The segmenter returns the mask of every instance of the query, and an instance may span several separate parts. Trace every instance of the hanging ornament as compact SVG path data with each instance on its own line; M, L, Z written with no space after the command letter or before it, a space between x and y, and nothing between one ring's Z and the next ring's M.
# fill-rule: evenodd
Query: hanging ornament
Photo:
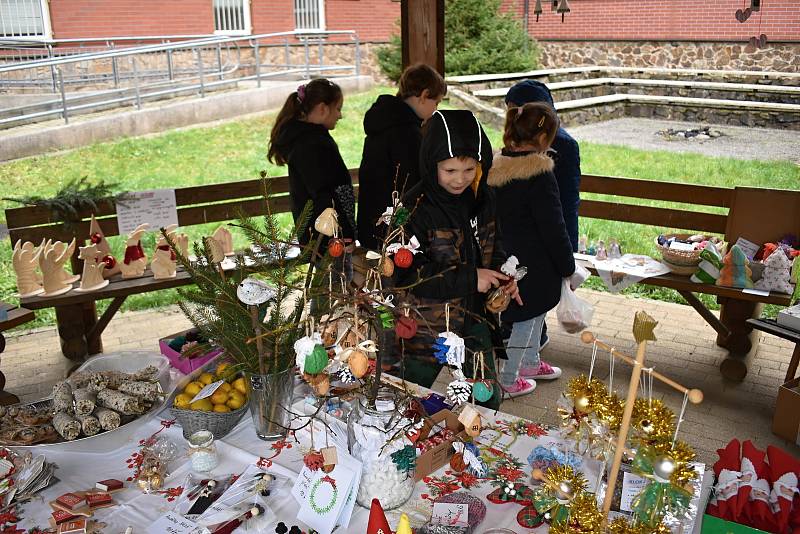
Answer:
M367 356L361 350L353 350L350 354L347 360L349 370L356 379L360 379L367 374L369 367L369 361Z
M394 328L395 322L394 317L392 313L388 307L383 305L378 308L379 316L378 316L381 323L382 328L387 329Z
M466 405L458 416L458 420L465 426L465 433L471 437L476 437L480 434L482 427L481 417L479 412L470 405Z
M307 355L304 361L304 366L302 372L314 375L321 373L327 366L329 362L327 352L322 344L316 344L311 353Z
M321 335L317 332L315 332L309 336L305 336L295 341L293 346L296 356L296 364L301 373L306 373L305 366L305 360L314 350L316 346L322 344L322 340Z
M671 441L675 432L675 414L659 399L636 398L631 419L631 443L635 446L648 446Z
M494 394L493 384L487 380L480 380L474 382L472 386L473 395L475 399L479 402L487 402L491 399Z
M394 263L392 259L387 256L383 256L380 260L379 267L382 276L389 278L394 274Z
M516 256L511 255L503 264L499 269L502 273L509 277L507 280L500 282L500 285L489 293L486 300L486 307L489 312L494 313L501 313L507 309L511 301L511 296L505 291L505 287L513 280L519 282L527 273L527 267L519 267L519 262Z
M678 442L675 447L661 446L652 447L648 446L639 447L632 464L633 470L637 475L647 478L651 481L633 501L632 508L637 520L650 527L658 526L667 513L678 518L685 513L689 505L693 492L688 485L694 475L694 470L689 464L694 458L694 454L686 443Z
M401 204L399 204L395 210L392 219L392 227L398 228L404 225L408 220L410 215L410 211Z
M568 518L562 523L552 523L548 531L552 534L600 534L604 532L603 527L603 514L598 510L595 496L587 492L580 492L572 501L570 506Z
M326 208L316 219L314 227L320 234L330 237L334 237L338 226L338 213L332 208Z
M345 244L343 240L339 238L334 238L329 241L328 246L328 252L331 257L336 258L340 257L344 254L345 248Z
M415 235L409 240L408 244L397 243L393 243L387 246L386 253L394 255L394 262L397 267L403 268L407 268L411 266L413 262L413 256L419 252L420 245Z
M356 378L348 367L342 367L339 372L339 379L342 383L346 384L350 384L356 382Z
M534 491L533 504L539 513L549 514L550 527L564 525L569 521L571 508L576 498L585 491L588 483L584 476L569 466L563 465L549 468L543 472L535 472L535 476L543 482L542 486Z
M463 380L454 380L447 386L446 393L448 399L455 405L463 404L469 400L471 393L471 384Z
M315 449L311 449L310 451L303 456L303 461L306 467L312 471L321 470L324 464L324 458L321 452Z
M596 379L589 380L586 375L579 375L568 382L567 388L557 403L557 408L562 420L562 427L560 432L563 437L574 442L577 450L582 454L589 452L593 456L601 455L608 435L595 417L590 417L599 407L604 405L608 399L607 389L603 383Z
M413 255L411 251L407 249L403 248L398 250L394 257L394 261L397 266L401 268L407 268L411 266L413 262Z
M439 334L434 343L433 347L434 351L434 355L439 363L461 368L465 360L465 344L463 338L452 332L447 331Z
M398 471L408 473L416 466L416 450L412 445L407 445L390 455L392 461L397 467Z
M408 315L401 315L396 322L395 330L399 338L404 339L411 339L417 334L417 322L413 318ZM405 313L409 313L407 309Z
M326 374L310 374L306 373L302 375L305 381L310 384L319 397L326 396L330 389L330 377Z
M452 470L457 473L461 473L466 470L467 466L462 453L456 451L451 457L449 464Z
M249 306L257 306L265 303L273 298L277 295L277 290L266 283L256 278L248 277L241 281L237 287L237 297L243 303Z

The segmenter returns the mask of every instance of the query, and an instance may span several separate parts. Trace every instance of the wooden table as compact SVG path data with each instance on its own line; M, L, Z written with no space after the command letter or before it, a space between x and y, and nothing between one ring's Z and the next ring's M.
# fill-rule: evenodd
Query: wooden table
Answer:
M4 311L3 315L5 319L0 320L0 354L4 351L6 343L5 338L2 332L4 331L33 320L35 316L34 311L14 306L4 302L0 302L0 310ZM0 370L0 405L7 405L19 403L19 398L11 393L4 391L5 381L5 375Z
M767 319L749 319L747 323L757 330L765 332L790 341L794 342L795 346L784 381L787 382L795 378L796 373L800 359L800 332L778 325L775 320Z

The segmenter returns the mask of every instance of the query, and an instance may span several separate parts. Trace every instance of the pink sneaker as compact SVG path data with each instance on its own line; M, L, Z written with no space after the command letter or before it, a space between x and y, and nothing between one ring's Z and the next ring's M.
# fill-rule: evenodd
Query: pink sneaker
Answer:
M543 360L542 359L537 367L522 367L520 370L520 376L527 378L531 378L539 380L551 380L559 378L562 374L562 370L560 368L552 366Z
M536 382L533 380L527 380L523 378L518 378L511 386L502 386L503 390L503 399L508 399L528 394L534 391L536 387Z

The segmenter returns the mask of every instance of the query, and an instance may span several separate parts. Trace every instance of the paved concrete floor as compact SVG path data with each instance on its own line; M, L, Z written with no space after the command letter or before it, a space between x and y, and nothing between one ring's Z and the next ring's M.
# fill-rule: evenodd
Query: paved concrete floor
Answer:
M701 388L706 400L698 406L689 405L680 435L695 448L701 461L714 462L717 450L734 437L753 440L757 446L781 445L800 457L800 448L773 435L770 430L776 395L785 374L792 350L790 343L771 336L762 336L760 343L748 358L749 372L744 382L736 384L723 380L717 369L726 352L715 345L715 332L688 306L633 298L579 289L580 294L595 305L592 329L598 338L632 355L635 350L631 329L634 311L644 309L660 322L656 330L658 341L648 346L647 364L690 388ZM16 333L10 336L0 366L7 378L7 389L27 401L47 396L56 380L62 379L74 364L60 355L57 333L53 327L26 333ZM541 382L532 394L503 403L503 411L547 424L557 424L556 402L569 377L588 372L592 346L582 344L578 336L564 333L553 316L549 321L551 342L544 352L544 358L563 369L564 377L552 382ZM157 342L159 338L189 327L189 322L175 306L158 310L120 314L110 323L103 337L106 352L122 349L158 350ZM665 400L676 412L680 410L682 395L656 383L653 395ZM629 368L618 363L615 373L617 389L625 394ZM599 352L595 375L605 380L608 375L608 354ZM434 387L443 392L447 382L447 372L443 372Z
M569 133L579 141L587 141L603 144L612 144L647 150L660 150L698 153L709 156L753 160L787 160L800 164L800 131L792 130L741 127L636 118L622 118L568 128ZM721 132L724 136L705 140L667 139L655 133L671 128L676 129L696 128L708 125Z

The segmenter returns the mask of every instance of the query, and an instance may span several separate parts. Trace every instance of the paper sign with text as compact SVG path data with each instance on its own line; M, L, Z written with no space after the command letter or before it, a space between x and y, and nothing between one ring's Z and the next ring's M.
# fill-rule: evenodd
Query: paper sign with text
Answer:
M196 532L199 526L195 523L175 513L170 511L159 518L148 527L147 534L188 534Z
M468 527L468 504L464 503L434 503L433 514L431 520L433 524L445 525L449 526Z
M138 226L145 223L149 224L151 231L157 231L172 224L178 224L178 219L175 193L175 189L156 189L126 194L117 201L116 208L119 234L124 235L129 234Z

